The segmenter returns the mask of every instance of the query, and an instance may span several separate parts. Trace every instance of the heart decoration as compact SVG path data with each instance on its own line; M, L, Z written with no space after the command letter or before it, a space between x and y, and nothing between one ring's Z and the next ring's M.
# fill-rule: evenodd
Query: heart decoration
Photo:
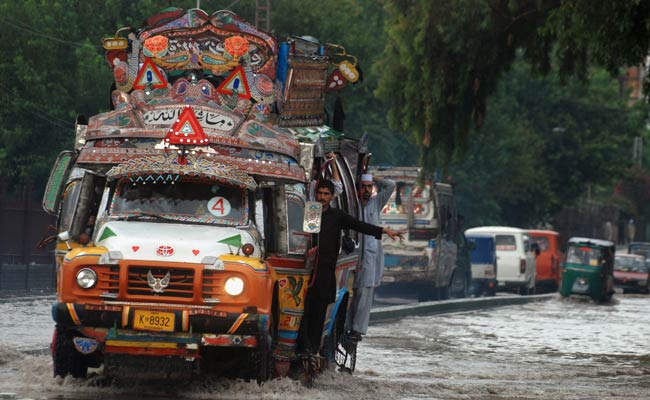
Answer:
M138 246L132 246L132 248L133 252L137 252L138 251L140 247Z
M199 254L201 252L197 249L193 249L192 252L195 256Z

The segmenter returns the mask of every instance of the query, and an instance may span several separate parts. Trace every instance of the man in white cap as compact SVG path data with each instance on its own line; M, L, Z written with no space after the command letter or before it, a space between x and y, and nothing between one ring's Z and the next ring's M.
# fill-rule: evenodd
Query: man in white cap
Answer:
M371 306L373 299L374 288L380 285L384 267L384 255L381 241L370 235L361 235L362 261L361 268L355 273L354 292L347 325L351 339L359 341L366 334L368 326ZM363 174L361 178L359 195L362 208L362 220L367 223L379 226L379 215L397 185L391 180L374 177L370 174ZM376 184L378 190L373 197L373 189ZM402 239L403 232L397 234Z

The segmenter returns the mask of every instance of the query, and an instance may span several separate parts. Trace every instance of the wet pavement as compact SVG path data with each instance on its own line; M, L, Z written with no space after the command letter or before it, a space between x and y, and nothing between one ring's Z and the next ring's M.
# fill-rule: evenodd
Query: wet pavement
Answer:
M51 362L47 349L53 327L49 313L51 297L24 301L0 301L0 311L3 316L0 326L0 397L12 399L95 399L187 398L208 399L456 399L649 399L650 379L650 297L617 294L612 304L602 305L580 299L562 299L558 297L542 302L445 315L410 317L389 324L373 325L359 347L357 370L354 375L329 371L319 377L313 389L304 388L299 382L289 379L274 380L261 386L254 383L213 378L185 384L138 382L107 382L99 375L86 380L56 380L51 377Z

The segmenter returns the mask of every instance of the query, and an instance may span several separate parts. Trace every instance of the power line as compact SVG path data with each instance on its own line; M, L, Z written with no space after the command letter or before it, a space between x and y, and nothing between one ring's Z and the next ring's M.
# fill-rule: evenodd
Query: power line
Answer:
M25 108L37 111L33 115L53 125L60 127L60 128L71 129L74 125L69 121L64 120L54 116L50 115L48 107L41 105L37 104L26 98L22 97L17 97L22 100ZM11 92L4 85L0 84L0 88L5 94L9 94Z
M15 28L49 40L76 47L81 47L89 45L88 43L84 43L76 42L60 39L44 33L37 31L33 29L28 25L24 25L22 26L14 23L4 18L0 17L0 21ZM103 49L103 46L90 44L91 46L99 49Z

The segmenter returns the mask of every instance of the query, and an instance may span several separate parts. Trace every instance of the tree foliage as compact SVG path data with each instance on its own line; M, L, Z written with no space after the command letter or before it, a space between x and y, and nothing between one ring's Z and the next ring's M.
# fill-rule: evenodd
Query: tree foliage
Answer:
M345 134L357 138L367 133L369 140L369 144L376 163L399 165L415 165L418 159L412 155L418 153L411 137L406 139L399 131L389 129L384 100L374 96L374 92L382 76L381 68L372 68L382 51L386 39L383 29L385 13L380 3L375 0L341 0L330 2L319 0L273 0L273 19L272 24L277 37L282 39L290 35L306 35L315 37L323 43L332 43L344 46L348 54L355 57L363 73L363 82L348 86L340 93L345 112ZM330 95L328 101L328 111L332 114L336 95Z
M640 217L647 221L650 217L650 174L647 169L642 168L641 166L635 165L626 170L616 188L615 195L615 199L621 204L621 208L629 215Z
M591 70L588 84L576 81L564 85L557 74L535 79L531 78L529 69L521 59L504 75L491 99L491 112L487 115L484 127L474 134L464 160L451 165L450 170L458 185L459 207L467 215L469 225L504 224L519 226L533 226L547 221L565 205L571 205L591 191L595 194L597 187L609 188L604 195L609 196L618 179L631 164L630 158L634 136L643 134L647 107L628 107L626 96L620 96L618 83L602 70Z
M389 119L393 127L415 137L422 146L421 163L428 171L444 165L455 156L461 156L467 148L472 128L480 128L485 118L489 96L496 90L498 81L511 66L518 49L523 49L523 58L532 65L535 71L546 73L555 68L563 81L573 75L586 80L590 64L601 64L614 73L620 66L641 64L648 55L650 35L650 3L643 1L533 0L384 0L387 16L386 31L389 37L381 63L383 75L377 94L389 100Z
M101 3L69 0L27 0L18 2L0 2L0 52L4 55L0 67L0 174L13 184L30 181L37 187L43 187L54 159L60 150L72 148L74 122L77 114L91 115L108 108L112 75L104 58L101 38L112 35L119 26L140 26L147 16L160 7L152 1L131 2L110 0Z
M576 0L341 0L333 2L314 0L272 0L271 24L276 37L283 39L288 35L307 35L345 46L347 53L356 57L365 77L362 83L348 86L340 93L345 112L345 134L356 138L367 133L375 164L416 165L419 150L421 165L431 172L455 158L450 168L459 188L461 207L473 222L543 221L552 211L582 195L587 185L608 182L628 164L630 137L639 134L640 118L620 104L609 75L589 67L598 62L614 73L620 65L637 64L648 52L650 2L636 0L615 2ZM42 188L58 151L71 148L76 114L92 115L107 110L112 76L101 47L101 38L112 35L120 26L141 27L149 16L169 6L195 8L196 0L160 0L87 2L79 0L28 0L0 3L0 52L0 175L15 183L30 180ZM255 13L255 0L204 2L200 5L208 13L230 6L232 11L253 22ZM592 81L592 85L577 85L571 76ZM532 75L552 72L546 79L530 79ZM328 110L332 110L336 95L328 95Z
M187 9L196 7L196 0L171 1L167 0L109 0L102 2L90 2L78 0L26 0L15 2L0 2L0 51L3 55L0 68L0 175L14 184L30 180L38 187L44 187L52 163L59 151L72 147L74 123L77 113L89 116L108 109L110 96L109 90L113 77L104 55L100 39L114 34L118 28L126 26L141 27L148 17L170 6ZM342 44L358 59L366 78L363 83L346 88L341 94L346 114L346 134L357 138L365 133L369 135L371 149L377 154L376 161L414 164L413 150L400 134L388 131L383 105L373 94L377 79L369 67L383 47L382 23L384 16L383 8L374 0L325 2L312 0L297 1L273 0L272 5L272 27L278 38L283 39L288 35L308 35L318 37L322 42ZM208 14L230 5L233 12L252 22L255 15L255 0L242 0L237 2L202 2L202 7Z

